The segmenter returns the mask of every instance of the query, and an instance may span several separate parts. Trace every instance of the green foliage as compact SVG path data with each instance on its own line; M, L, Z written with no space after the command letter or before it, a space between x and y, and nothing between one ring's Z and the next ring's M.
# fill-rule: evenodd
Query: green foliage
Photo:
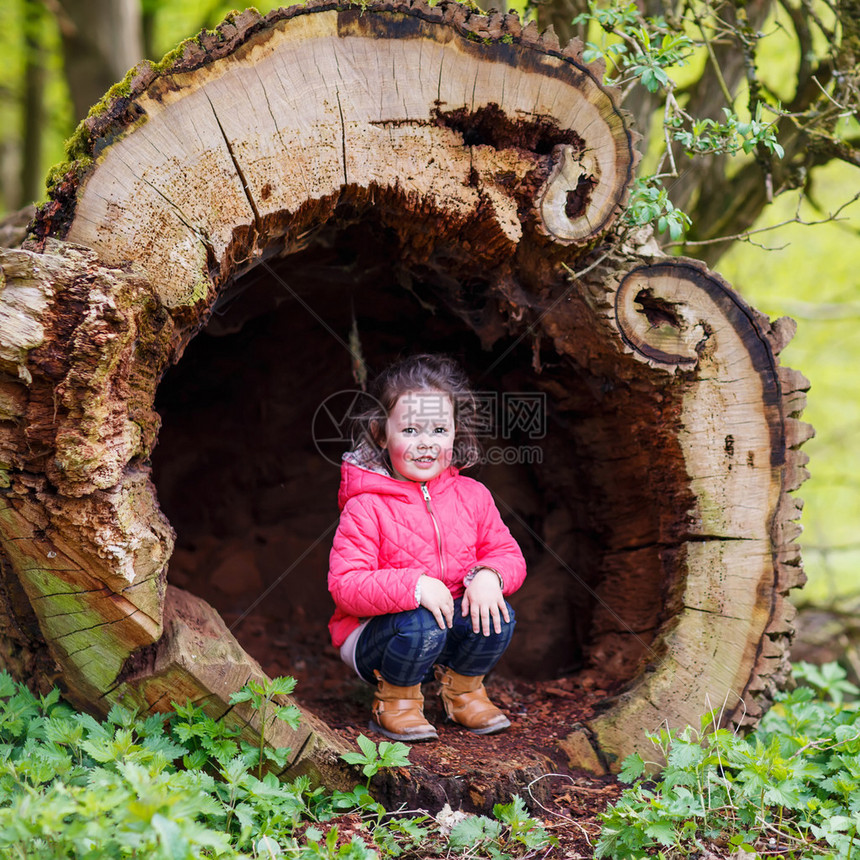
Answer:
M373 799L368 790L371 778L384 768L409 766L410 747L400 742L381 741L378 745L364 735L359 735L357 741L360 751L344 753L341 758L351 765L360 765L367 780L367 786L358 786L351 792L334 792L331 798L331 805L333 810L357 810L361 812L370 831L372 840L383 852L385 856L398 857L404 853L425 844L431 832L423 823L431 820L423 813L417 816L403 816L388 813L383 806Z
M488 852L490 848L494 847L503 830L501 824L485 816L478 815L469 817L459 822L452 828L449 838L449 847L455 851L468 849L474 852L484 850Z
M362 771L369 781L381 769L408 765L409 747L403 743L397 742L382 741L378 746L364 735L359 735L357 742L360 748L361 752L349 752L342 755L343 760L350 764L362 766Z
M306 776L284 785L272 773L260 778L250 771L262 763L258 746L241 741L239 733L206 715L195 705L176 706L174 714L144 716L115 705L102 723L59 702L58 690L38 698L3 672L0 676L0 856L44 860L64 858L172 858L276 856L363 858L375 856L359 839L344 847L331 848L332 835L300 846L294 834L306 821L333 815L332 807ZM258 712L262 726L264 712L294 724L297 712L292 706L277 705L274 698L292 691L293 680L280 678L265 682L252 682L236 694L236 702L246 702ZM278 750L265 758L282 764L288 750Z
M667 121L667 126L673 130L672 135L673 139L681 143L690 155L707 154L736 154L741 151L746 154L750 154L759 146L781 158L784 154L784 149L777 141L773 123L765 123L762 119L762 107L760 102L756 108L755 117L748 122L741 122L736 114L724 107L725 123L719 123L709 118L693 119L682 111L676 111Z
M271 773L260 779L251 771L259 765L259 750L189 703L169 715L142 716L116 705L102 722L68 708L55 690L37 697L3 673L0 677L0 856L33 860L69 858L215 858L286 857L355 860L383 857L448 855L499 860L546 855L557 843L518 796L493 808L493 816L471 815L458 822L446 836L428 815L385 810L362 785L347 793L312 789L307 776L283 784ZM860 813L860 693L838 665L797 664L794 677L803 684L781 697L755 733L746 738L713 726L714 714L704 716L700 729L660 730L651 737L666 764L658 779L648 778L649 763L637 754L627 758L619 778L632 784L605 814L595 857L634 858L700 855L717 846L767 856L800 858L849 857L855 852ZM408 764L408 746L384 742L377 745L362 735L357 752L343 755L370 778L384 769ZM243 687L236 699L258 710L286 708L274 699L293 690L290 678ZM347 841L334 819L344 814L360 822Z
M131 858L174 860L296 857L302 860L352 860L434 853L456 848L502 860L522 856L554 844L540 823L529 817L521 798L494 808L495 819L471 815L447 838L429 815L387 811L362 785L348 792L312 788L308 776L283 784L271 772L260 778L261 748L242 741L238 731L210 717L194 704L175 705L173 714L144 716L115 705L103 722L76 712L60 701L57 689L40 698L0 672L0 856L28 860ZM297 710L276 700L293 692L294 680L278 677L270 681L252 681L231 697L234 704L250 705L265 728L268 719L283 719L295 726ZM385 768L408 765L409 746L385 741L377 745L362 735L358 740L360 751L344 754L344 759L361 767L368 780ZM360 820L360 831L346 841L335 819L343 814ZM264 760L282 763L288 751L278 750Z
M793 673L795 678L804 682L815 690L820 698L830 698L836 706L841 706L846 695L855 698L860 692L856 686L846 680L846 672L838 663L830 663L818 666L805 662L800 662L793 665Z
M385 856L398 857L405 853L427 844L431 831L422 823L430 820L426 815L400 817L389 816L380 821L373 827L372 834L373 840Z
M857 831L860 824L860 710L856 702L847 705L845 697L860 692L845 680L846 674L836 663L817 668L801 663L795 670L795 678L812 684L782 695L754 734L745 738L724 729L713 729L714 713L703 718L701 732L688 727L679 731L662 730L651 737L667 764L658 778L651 783L645 774L646 762L638 755L628 757L619 778L633 784L602 816L603 826L595 857L642 858L663 850L686 856L707 851L707 843L715 841L761 855L777 853L795 858L849 857L858 850Z
M745 121L736 111L732 99L726 93L729 104L723 107L725 122L691 116L674 94L679 89L677 73L691 62L698 53L710 51L710 46L700 14L692 5L686 10L690 20L680 19L669 22L662 16L643 16L636 4L627 0L613 0L607 5L589 0L588 12L579 15L572 22L600 35L600 41L589 41L583 55L587 63L601 58L608 63L611 75L607 82L624 88L638 84L663 102L662 152L655 156L657 167L653 174L636 181L632 191L625 222L634 226L654 222L660 233L668 231L671 241L679 241L691 226L691 219L670 201L662 180L679 176L674 162L681 149L690 158L706 155L736 156L751 155L784 157L784 150L777 140L774 122L767 122L762 118L765 104L759 96L751 100L752 115ZM703 35L697 42L689 35L696 29ZM778 105L769 107L775 118L780 113Z
M676 208L671 201L665 188L657 177L653 176L634 180L631 190L629 203L625 215L626 222L634 227L654 222L660 232L668 232L673 240L678 239L690 226L690 218L681 210Z
M214 856L232 856L229 836L219 828L227 813L214 790L215 780L200 772L177 772L172 763L185 752L165 732L165 719L159 715L142 718L115 706L102 724L59 703L57 690L39 699L4 674L0 675L0 855L29 858L149 856L155 858L198 857L203 850Z
M508 860L515 857L531 856L535 852L553 847L558 843L537 820L529 816L525 804L519 796L515 795L510 804L495 804L493 811L494 818L480 815L467 817L453 827L449 835L448 847L452 850L466 852L468 856L485 856L497 860Z
M520 846L529 851L536 851L556 844L556 840L533 818L529 816L525 804L519 796L515 795L510 804L496 804L493 811L497 819L505 826L506 830L503 834L505 844L509 851Z
M485 856L498 860L507 860L557 845L556 841L537 820L529 816L525 803L516 795L509 804L495 804L492 818L481 815L468 815L452 827L445 845L438 831L426 815L408 816L388 812L371 797L366 787L359 786L352 793L334 792L330 801L332 810L360 810L371 834L373 842L383 851L384 856L397 857L420 846L425 853L440 853L444 847L449 851L463 852L468 857ZM408 765L409 746L399 743L381 742L378 746L362 734L357 740L361 752L344 753L342 758L350 764L360 765L368 780L381 769Z
M254 710L258 711L261 728L257 758L258 778L262 778L262 773L265 762L269 761L281 768L285 767L289 749L274 749L265 747L267 721L271 712L275 719L287 722L294 730L298 728L300 712L294 705L276 703L276 697L288 695L294 691L296 681L292 678L286 677L279 677L271 680L259 681L252 679L239 691L231 695L230 704L249 703Z
M311 858L320 858L320 860L375 860L379 856L358 837L353 837L351 841L344 845L338 846L339 831L336 825L331 827L327 833L317 828L308 828L305 833L308 842L296 856L305 860L311 860Z
M655 93L662 88L673 89L674 83L667 70L685 65L693 54L695 46L693 40L682 30L669 26L663 17L642 17L634 2L615 2L605 7L589 0L589 11L578 16L573 21L573 25L587 25L593 21L599 25L604 37L602 43L588 42L584 58L588 63L600 58L608 60L619 77L614 80L610 79L608 83L623 85L637 79L649 92Z

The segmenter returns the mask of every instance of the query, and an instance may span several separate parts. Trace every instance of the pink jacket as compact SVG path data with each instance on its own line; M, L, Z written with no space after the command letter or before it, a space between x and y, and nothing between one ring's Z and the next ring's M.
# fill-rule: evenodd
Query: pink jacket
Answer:
M328 586L337 608L328 625L334 646L338 648L364 617L388 614L416 608L415 590L418 579L423 573L444 581L455 598L464 594L464 577L475 566L485 566L498 571L503 581L503 592L506 596L519 589L527 572L521 550L502 521L488 488L451 468L427 483L402 481L344 461L338 498L341 514L331 553Z

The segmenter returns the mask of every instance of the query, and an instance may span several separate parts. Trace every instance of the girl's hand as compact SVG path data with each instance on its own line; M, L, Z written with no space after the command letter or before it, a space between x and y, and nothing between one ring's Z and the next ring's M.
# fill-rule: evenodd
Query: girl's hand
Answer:
M444 630L451 627L453 623L454 602L450 591L442 581L423 574L418 581L420 585L420 605L429 610L434 616L440 628Z
M503 596L499 578L494 571L487 569L479 570L465 591L462 601L462 616L471 615L473 633L482 632L484 636L490 636L490 619L496 635L501 633L501 618L510 623L509 612Z

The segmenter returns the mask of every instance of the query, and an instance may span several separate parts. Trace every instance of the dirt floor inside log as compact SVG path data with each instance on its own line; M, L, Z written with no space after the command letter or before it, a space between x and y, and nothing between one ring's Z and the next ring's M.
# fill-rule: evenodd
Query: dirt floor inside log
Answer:
M600 829L598 814L620 794L621 787L612 775L598 776L569 766L562 745L571 728L591 715L594 704L612 694L585 676L533 682L496 673L488 678L487 687L492 699L508 714L512 726L505 732L489 737L476 736L446 721L435 682L425 685L425 714L438 727L439 741L411 745L410 762L420 778L405 772L395 775L397 785L374 782L375 793L391 809L405 802L409 808L436 813L445 801L454 809L490 813L494 802L509 802L512 794L517 792L560 844L544 857L590 857ZM297 679L296 700L324 721L352 747L360 733L378 742L386 739L367 729L373 690L349 671L328 641L326 633L309 625L298 632L293 625L287 641L281 620L256 614L242 619L225 612L224 619L245 649L256 657L270 676L290 674ZM434 789L423 793L419 784L429 778ZM347 819L340 828L344 834L350 830Z

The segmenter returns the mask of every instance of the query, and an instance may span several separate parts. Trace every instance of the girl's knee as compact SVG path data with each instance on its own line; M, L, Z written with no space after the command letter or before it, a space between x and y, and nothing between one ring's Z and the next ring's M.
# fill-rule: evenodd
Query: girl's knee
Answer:
M448 631L441 629L432 613L424 607L418 607L417 609L402 613L397 622L397 634L415 641L444 643Z

